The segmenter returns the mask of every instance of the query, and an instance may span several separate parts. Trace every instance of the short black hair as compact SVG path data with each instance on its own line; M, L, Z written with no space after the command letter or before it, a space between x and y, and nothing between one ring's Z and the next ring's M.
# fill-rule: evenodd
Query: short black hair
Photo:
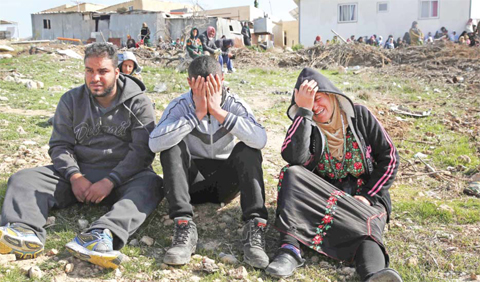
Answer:
M199 76L206 78L207 77L211 74L216 75L216 74L221 75L222 73L222 69L218 61L213 58L210 56L202 56L195 58L190 64L190 65L188 69L188 74L189 78L195 78Z
M113 63L114 68L118 67L118 59L117 48L115 45L106 43L92 43L92 44L88 46L85 50L84 63L88 57L101 57L111 59Z

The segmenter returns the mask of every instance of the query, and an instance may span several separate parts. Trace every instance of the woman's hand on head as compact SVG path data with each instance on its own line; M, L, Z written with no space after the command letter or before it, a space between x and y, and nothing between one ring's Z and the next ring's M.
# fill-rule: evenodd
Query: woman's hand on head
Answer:
M295 103L300 107L306 108L310 110L312 110L314 103L315 95L318 89L317 83L314 79L310 81L306 80L300 85L299 89L295 89Z
M360 201L369 206L371 206L370 202L363 196L357 195L355 195L354 198Z

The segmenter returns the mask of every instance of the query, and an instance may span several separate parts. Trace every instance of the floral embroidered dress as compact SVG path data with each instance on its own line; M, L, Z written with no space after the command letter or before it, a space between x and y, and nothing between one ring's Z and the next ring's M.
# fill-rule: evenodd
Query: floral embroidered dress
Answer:
M351 194L360 195L362 186L365 182L361 177L365 172L365 166L362 153L354 136L348 127L346 134L345 143L345 152L343 160L337 160L336 158L332 157L328 148L328 141L327 143L325 152L321 158L316 170L317 174L323 178L334 180L333 183L336 187L335 182L337 181L341 183L345 181L350 181L352 177L356 179L356 186L354 191L346 191L343 189L346 193Z

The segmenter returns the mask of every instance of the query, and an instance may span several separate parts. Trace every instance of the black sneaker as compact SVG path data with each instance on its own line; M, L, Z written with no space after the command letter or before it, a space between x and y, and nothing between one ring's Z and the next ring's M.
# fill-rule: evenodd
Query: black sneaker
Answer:
M366 280L366 282L403 282L403 281L399 273L393 269L389 268L385 268L375 273Z
M243 230L243 236L242 243L243 241L244 260L245 262L255 268L264 269L268 266L269 262L269 258L265 252L265 235L267 227L267 220L260 218L256 218L251 220L250 220L244 225Z
M190 261L191 255L195 253L198 236L196 226L191 218L183 217L177 217L175 220L173 241L170 249L166 253L163 260L164 263L170 265L182 265L186 264Z
M290 276L294 274L295 269L304 265L305 260L300 257L293 251L289 249L285 248L280 248L277 254L273 260L264 271L269 275L278 278L285 278Z

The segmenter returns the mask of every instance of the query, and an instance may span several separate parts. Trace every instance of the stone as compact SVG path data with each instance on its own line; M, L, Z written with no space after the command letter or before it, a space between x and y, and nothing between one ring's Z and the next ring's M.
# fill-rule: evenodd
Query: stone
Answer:
M447 211L451 213L455 212L454 211L454 209L449 206L445 204L441 204L438 208L438 210L442 210Z
M0 97L0 101L8 101L9 99L7 97L1 96Z
M64 266L69 263L67 262L69 261L63 260L59 260L58 263L60 266Z
M138 240L136 239L132 239L129 243L130 246L138 246L139 244Z
M318 263L319 261L319 257L318 256L314 256L309 260L313 263Z
M248 273L245 267L243 266L240 267L236 269L229 270L228 273L229 276L235 279L246 279L247 276L248 278Z
M237 258L233 255L229 254L221 253L219 254L220 260L224 263L230 264L234 264L238 263L238 262Z
M148 236L143 236L140 241L142 243L148 246L152 246L154 243L155 242L154 239Z
M167 264L163 263L160 264L160 269L164 270L169 268L169 266Z
M221 217L221 221L227 224L229 224L234 223L234 219L230 216L226 214Z
M42 272L38 266L32 266L28 271L28 277L32 279L39 279L43 277L43 273Z
M413 257L410 257L407 261L407 265L411 267L414 267L418 265L418 260L417 258L412 256Z
M38 89L38 85L35 81L29 80L27 82L26 80L25 86L29 89Z
M70 273L72 272L74 268L74 264L70 263L69 263L65 265L64 269L65 273Z
M172 219L168 219L163 222L164 226L170 226L174 224L174 221Z
M355 272L355 268L348 267L344 267L340 269L339 268L338 272L340 275L344 275L349 276L354 274Z
M50 92L60 92L66 90L61 86L57 85L55 86L49 87L48 90Z
M56 221L56 220L55 216L51 216L49 217L48 217L45 225L49 226L50 225L54 225Z
M19 126L16 131L18 131L16 132L22 135L28 133L22 128L24 127Z
M84 219L79 219L77 222L79 228L82 230L86 229L89 225L89 221Z
M45 254L48 256L55 256L60 252L56 249L51 249Z
M192 259L196 260L200 260L204 257L200 256L202 255L196 254L192 256Z
M20 166L18 165L23 165L27 164L27 161L24 159L19 158L15 161L15 165Z
M116 279L117 277L117 279L122 277L122 273L120 269L118 267L116 270L115 268L114 275Z
M37 88L42 89L44 88L44 83L40 81L36 81L37 87Z
M194 275L190 277L190 281L194 282L198 282L202 280L203 279L195 275Z
M16 256L13 254L6 254L4 255L0 255L0 265L2 265L9 262L14 261L16 261Z

